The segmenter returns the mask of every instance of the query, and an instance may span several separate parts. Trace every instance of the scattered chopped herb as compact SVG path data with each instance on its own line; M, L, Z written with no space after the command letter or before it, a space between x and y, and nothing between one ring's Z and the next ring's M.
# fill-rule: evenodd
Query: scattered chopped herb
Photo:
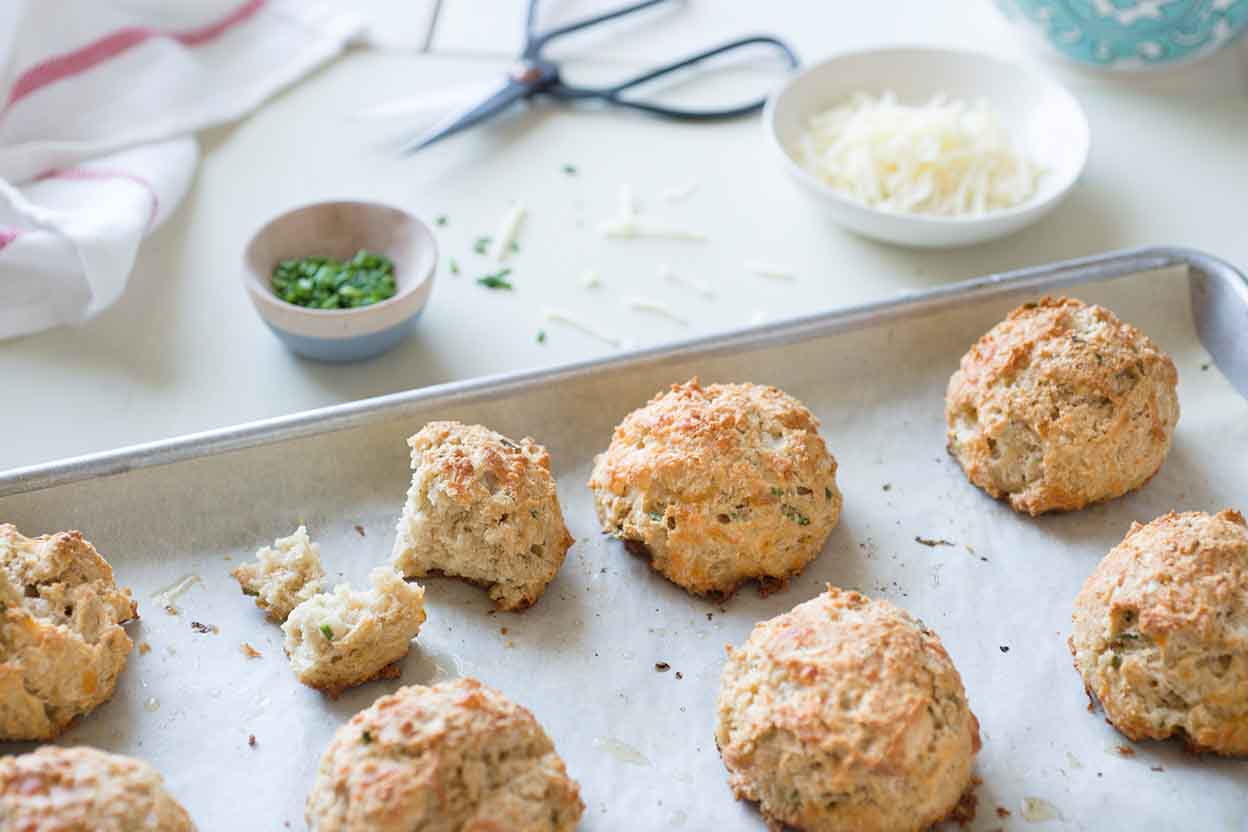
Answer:
M480 285L493 290L511 290L515 287L506 279L511 273L511 268L504 268L497 272L477 278L476 282Z
M999 648L1002 653L1008 653L1010 648L1006 645L1000 645Z
M940 546L953 546L954 544L950 541L942 539L928 538L917 536L913 539L918 543L925 546L933 548Z
M444 227L448 224L448 219L446 215L440 215L435 218L435 225L440 227Z
M1122 661L1121 657L1116 654L1111 657L1111 666L1115 669L1121 668Z
M486 254L490 244L492 241L492 237L487 236L478 237L474 242L473 247L474 252L481 255Z
M886 483L882 485L882 490L886 492L891 491L892 487L891 483Z
M1208 363L1204 363L1200 366L1202 371L1207 371L1209 370L1211 365Z
M664 512L651 511L647 514L653 521L658 522L662 522L664 518Z
M578 174L578 168L574 165L569 163L565 163L562 167L563 173L569 176L574 176Z
M322 634L328 641L332 641L334 638L334 634L330 625L326 624L322 624L319 629Z
M771 495L778 497L785 495L785 490L782 488L774 486L770 488Z
M387 257L361 249L350 260L343 262L324 257L294 258L282 261L274 268L271 278L271 286L276 296L290 304L317 309L341 309L367 306L393 297L397 291L393 262Z
M784 516L802 526L810 525L810 519L792 506L786 504L782 506L782 512Z
M832 491L830 487L825 487L824 491L825 495L825 499L830 500L832 499Z
M544 330L539 329L536 335L536 342L540 344L544 344L546 342L547 336Z
M449 270L452 275L457 275L460 273L460 269L458 263L455 258L450 258L448 262Z
M670 664L666 662L655 662L655 670L659 672L667 672L670 668Z
M1149 771L1156 772L1163 772L1165 771L1164 767L1160 766L1151 766Z
M203 634L214 634L219 632L218 626L214 625L204 624L197 621L192 621L190 626L195 632Z
M530 509L530 515L536 520L539 516L539 512L535 509Z
M373 740L371 732L367 730L364 730L361 735L361 740L363 744L370 744Z
M679 680L683 679L683 676L682 672L678 671L675 674L675 678Z
M515 253L519 251L519 245L517 241L513 240L509 244L508 248L510 252Z

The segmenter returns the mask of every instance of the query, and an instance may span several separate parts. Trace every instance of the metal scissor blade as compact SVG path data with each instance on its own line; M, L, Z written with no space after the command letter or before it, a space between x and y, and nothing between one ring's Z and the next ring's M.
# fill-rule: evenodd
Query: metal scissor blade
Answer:
M478 102L453 112L435 124L425 132L405 143L399 150L402 155L412 154L446 137L478 123L505 109L513 103L528 96L534 90L531 85L508 78L492 94Z

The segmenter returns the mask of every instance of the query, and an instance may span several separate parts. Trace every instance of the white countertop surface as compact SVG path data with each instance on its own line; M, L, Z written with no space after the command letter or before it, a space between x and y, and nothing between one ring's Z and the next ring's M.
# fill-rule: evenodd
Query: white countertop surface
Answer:
M544 307L564 308L639 346L860 302L982 274L1123 247L1156 244L1191 245L1248 266L1248 241L1241 192L1248 179L1248 38L1203 63L1173 72L1127 78L1086 75L1036 57L1022 46L988 5L955 0L841 4L692 0L639 26L621 25L610 38L596 33L556 51L572 70L629 72L739 34L770 32L788 39L807 62L844 49L898 43L931 43L990 51L1055 72L1082 102L1090 117L1094 144L1087 172L1066 203L1039 224L1003 241L952 252L911 251L870 243L829 225L779 169L755 118L717 125L679 125L629 113L541 104L518 111L409 159L397 158L392 150L414 124L346 120L342 115L391 98L498 75L519 43L522 0L444 0L440 3L373 0L360 5L378 49L357 49L237 124L202 134L203 163L189 198L145 244L126 294L115 306L83 326L0 343L0 382L7 391L0 426L8 438L0 469L30 464L419 386L590 357L613 349L574 330L542 322ZM366 364L335 366L304 361L287 353L256 316L240 287L240 251L252 231L268 217L304 201L343 196L386 200L449 224L437 230L443 258L430 304L416 334L393 353ZM603 240L595 226L615 212L620 185L631 185L643 209L709 235L707 243ZM512 265L515 292L487 292L471 280L493 264L471 251L514 201L530 211ZM659 264L714 285L710 301L660 279ZM741 265L752 258L788 264L797 279L779 282L751 275ZM687 326L627 308L629 297L661 300L688 319ZM659 202L659 192L692 179L697 193L678 205ZM565 19L606 2L551 2L550 19ZM587 290L580 280L585 268L597 269L604 287ZM445 268L449 256L460 262L458 278Z

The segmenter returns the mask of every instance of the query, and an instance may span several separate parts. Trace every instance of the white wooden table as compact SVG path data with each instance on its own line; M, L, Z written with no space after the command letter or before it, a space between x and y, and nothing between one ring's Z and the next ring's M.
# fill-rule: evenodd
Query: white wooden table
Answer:
M243 123L203 134L203 163L192 193L176 215L145 244L125 298L89 324L0 344L5 468L457 379L573 360L611 350L599 341L541 320L545 306L565 308L640 346L929 287L974 275L1128 246L1164 243L1199 247L1248 266L1242 187L1248 182L1248 47L1242 42L1209 61L1179 72L1124 80L1084 75L1038 59L1019 46L990 6L958 0L820 4L794 1L690 0L681 8L559 49L573 70L627 72L737 34L768 31L789 39L808 62L831 52L889 43L932 43L986 50L1055 71L1082 101L1092 122L1093 150L1086 176L1057 213L1010 239L954 252L926 253L886 247L847 235L807 210L805 199L780 172L755 119L717 125L678 125L622 112L535 106L404 160L392 152L410 124L348 121L343 116L373 102L501 73L519 42L523 3L515 0L370 0L360 5L378 49L358 49L281 96ZM416 335L395 352L365 365L329 366L298 360L285 351L256 317L239 284L240 251L250 232L271 215L302 201L345 196L387 200L449 223L438 231L443 257L432 300ZM644 208L710 235L708 244L603 240L595 225L615 211L619 185L631 184ZM531 212L512 264L515 292L489 292L472 281L489 266L470 246L517 200ZM659 278L660 263L714 285L716 297L708 301ZM789 263L798 275L792 282L767 281L741 268L749 258ZM627 308L630 296L661 300L688 318L687 326ZM549 1L551 21L605 5L603 0ZM659 191L690 179L700 183L694 196L674 206L657 202ZM599 271L604 287L586 290L580 276L587 267ZM445 268L449 256L461 264L458 278Z

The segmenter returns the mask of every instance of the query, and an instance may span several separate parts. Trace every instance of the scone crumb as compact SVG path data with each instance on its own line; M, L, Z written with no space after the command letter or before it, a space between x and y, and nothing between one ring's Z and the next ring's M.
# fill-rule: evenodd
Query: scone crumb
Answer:
M249 747L255 748L257 746L257 742L256 738L254 734L250 734L248 738L248 743Z
M146 655L151 652L151 645L146 641L139 644L138 648L140 655Z
M240 643L240 649L245 656L250 659L258 658L262 657L263 654L246 641Z

